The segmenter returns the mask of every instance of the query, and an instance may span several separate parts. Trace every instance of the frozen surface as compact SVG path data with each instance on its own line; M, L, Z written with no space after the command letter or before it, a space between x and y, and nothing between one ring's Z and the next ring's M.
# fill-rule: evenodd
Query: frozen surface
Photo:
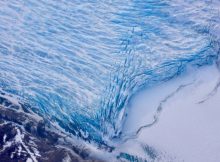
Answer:
M217 111L218 81L219 74L214 66L219 58L220 30L219 0L118 0L110 1L96 0L92 1L88 0L0 0L0 107L2 122L17 123L11 126L15 129L25 127L23 131L28 132L37 139L44 135L50 140L54 139L53 135L61 136L55 145L71 146L70 152L74 152L78 156L65 155L66 161L75 157L86 160L91 152L100 157L104 156L133 161L140 156L139 162L142 158L159 159L157 155L186 160L196 160L200 151L207 161L218 158L216 153L218 141L214 141L218 134L217 130L218 124L214 122ZM206 155L205 148L209 143L214 156ZM130 143L138 148L134 154L125 148L135 149L125 145ZM29 156L34 162L38 157L31 157L31 153L45 152L41 150L30 150ZM9 133L2 131L2 142L5 134L7 140ZM89 150L80 152L78 145ZM51 152L44 153L53 158ZM14 146L6 140L7 146ZM37 128L29 127L30 123ZM203 138L205 142L198 144ZM27 146L28 140L23 139ZM1 128L7 129L9 125ZM61 148L53 152L59 152ZM50 144L49 148L54 149ZM22 152L18 152L22 157Z
M220 157L219 151L220 149L220 117L219 119L220 111L220 93L219 89L220 77L220 73L216 66L205 67L195 70L188 75L183 75L178 78L140 93L133 101L128 114L123 132L124 135L132 134L134 136L125 136L123 140L127 141L119 147L125 152L143 157L148 158L147 153L143 151L142 146L147 145L152 147L157 153L159 161L182 161L191 162L195 161L206 162L214 162L219 161ZM187 85L178 91L176 91L181 85ZM161 104L161 110L157 110ZM153 123L156 117L157 121ZM139 130L140 126L143 129Z

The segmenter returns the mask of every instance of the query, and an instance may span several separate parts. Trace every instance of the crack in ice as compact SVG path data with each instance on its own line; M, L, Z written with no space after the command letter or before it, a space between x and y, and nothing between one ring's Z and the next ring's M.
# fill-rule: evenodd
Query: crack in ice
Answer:
M158 122L159 118L160 115L162 110L163 110L163 105L171 98L177 93L183 89L184 88L194 83L192 82L193 83L184 84L180 85L175 91L171 93L162 100L160 101L159 105L156 110L156 112L154 116L154 121L148 124L144 125L140 127L139 128L134 134L129 137L123 136L126 138L123 141L124 142L128 141L128 140L137 138L141 131L145 128L151 127L152 126Z

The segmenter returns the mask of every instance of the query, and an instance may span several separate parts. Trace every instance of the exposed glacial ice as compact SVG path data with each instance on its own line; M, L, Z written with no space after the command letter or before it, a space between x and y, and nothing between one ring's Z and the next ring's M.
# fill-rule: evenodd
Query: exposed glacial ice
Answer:
M66 160L73 159L77 160L100 159L107 161L127 160L152 161L218 161L219 139L218 108L220 95L218 91L220 84L219 68L220 18L220 5L219 0L134 0L97 1L67 0L58 1L50 0L45 1L31 0L1 0L0 5L0 121L1 151L0 156L6 159L11 157L4 156L10 147L15 147L18 151L11 155L13 160L15 155L30 161L42 160L46 155L51 161L54 157ZM44 146L41 141L51 141ZM35 141L30 142L29 137L33 137ZM50 151L43 151L46 147ZM15 144L16 138L19 145Z

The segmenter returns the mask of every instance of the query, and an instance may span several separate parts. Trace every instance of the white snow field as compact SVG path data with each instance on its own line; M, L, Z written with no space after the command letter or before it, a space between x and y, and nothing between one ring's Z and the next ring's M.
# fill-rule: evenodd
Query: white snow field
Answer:
M220 159L220 94L219 90L220 82L220 73L216 65L212 65L196 69L189 69L190 73L188 72L177 78L142 92L135 98L133 100L129 110L123 133L124 142L118 146L118 150L146 159L157 161L175 161L198 162L218 162ZM144 151L144 147L145 145L148 149Z

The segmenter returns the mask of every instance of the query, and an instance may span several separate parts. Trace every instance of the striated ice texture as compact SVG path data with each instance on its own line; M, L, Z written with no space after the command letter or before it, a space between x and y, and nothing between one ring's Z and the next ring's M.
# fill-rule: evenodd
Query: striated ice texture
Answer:
M110 142L112 138L120 138L130 102L134 96L144 89L160 84L173 78L185 71L188 65L199 67L207 64L211 64L217 59L219 50L218 46L220 29L219 9L220 5L218 0L168 0L113 0L96 0L92 1L86 0L46 0L0 0L0 88L5 92L18 96L21 102L28 104L27 108L53 123L57 124L68 132L87 140L101 143L105 140Z

